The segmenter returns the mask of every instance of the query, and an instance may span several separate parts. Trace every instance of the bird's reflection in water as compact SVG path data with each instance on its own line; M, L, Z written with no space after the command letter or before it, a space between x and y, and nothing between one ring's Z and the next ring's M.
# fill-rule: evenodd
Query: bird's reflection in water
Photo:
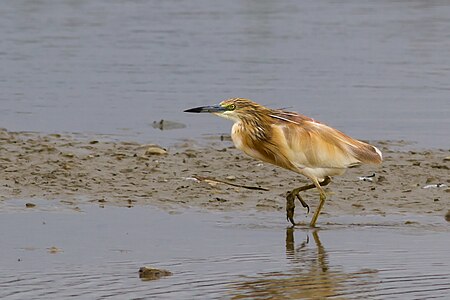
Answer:
M328 297L333 297L333 299L344 299L355 292L364 294L364 291L376 282L376 271L372 270L365 270L353 273L345 273L340 265L330 266L327 252L319 237L319 231L312 231L312 239L308 234L302 242L297 245L294 240L294 227L286 228L286 256L292 266L291 269L281 272L273 272L262 274L252 278L248 281L244 282L238 284L233 299L320 299Z
M310 239L308 234L305 240L301 243L299 247L295 248L294 233L294 227L290 227L286 229L286 254L287 258L291 260L295 265L300 265L305 263L310 265L312 267L307 269L315 269L319 270L323 273L326 273L328 270L328 258L325 250L320 240L319 235L317 230L313 231L312 234L314 242L316 249L309 247Z

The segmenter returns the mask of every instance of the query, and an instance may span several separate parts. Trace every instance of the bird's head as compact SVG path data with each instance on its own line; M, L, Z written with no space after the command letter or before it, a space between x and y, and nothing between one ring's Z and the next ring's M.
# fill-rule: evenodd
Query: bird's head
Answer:
M183 112L200 113L211 113L216 115L222 117L238 122L244 119L250 118L260 113L264 112L268 109L250 100L242 98L231 98L221 102L217 105L208 106L204 106L188 109Z

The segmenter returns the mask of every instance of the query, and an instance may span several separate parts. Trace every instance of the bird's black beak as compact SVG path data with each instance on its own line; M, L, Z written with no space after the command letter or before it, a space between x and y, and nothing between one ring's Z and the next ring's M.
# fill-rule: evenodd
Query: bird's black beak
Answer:
M227 110L227 109L219 105L215 105L211 106L204 106L188 109L183 112L198 113L214 113L223 112Z

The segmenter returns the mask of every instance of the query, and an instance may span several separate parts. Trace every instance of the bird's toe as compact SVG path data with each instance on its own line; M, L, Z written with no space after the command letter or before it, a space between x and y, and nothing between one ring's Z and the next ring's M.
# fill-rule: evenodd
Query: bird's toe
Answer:
M287 215L287 219L291 224L295 226L296 224L293 217L294 214L293 213L291 214L288 213Z
M298 193L296 196L301 203L303 207L307 209L307 213L311 212L310 211L310 207L309 206L302 198Z

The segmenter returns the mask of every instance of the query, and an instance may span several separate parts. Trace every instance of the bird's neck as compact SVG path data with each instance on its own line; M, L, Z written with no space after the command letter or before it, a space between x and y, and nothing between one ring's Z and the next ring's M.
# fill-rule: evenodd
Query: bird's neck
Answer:
M248 138L253 140L264 141L270 139L272 129L270 125L270 120L266 120L267 117L263 115L259 115L255 114L250 118L241 118L235 125L236 129Z

